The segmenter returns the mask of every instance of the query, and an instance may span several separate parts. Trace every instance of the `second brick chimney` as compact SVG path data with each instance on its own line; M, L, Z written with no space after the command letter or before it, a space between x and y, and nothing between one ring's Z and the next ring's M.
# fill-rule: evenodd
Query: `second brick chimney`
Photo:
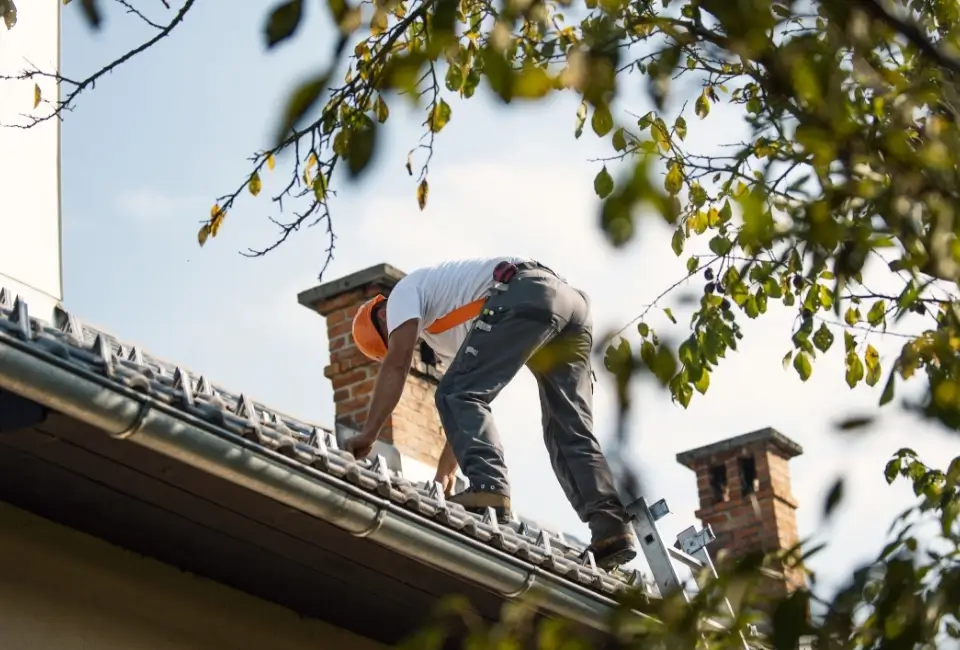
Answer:
M379 364L367 358L355 347L351 333L352 320L362 302L380 293L387 294L405 274L389 264L380 264L301 292L298 297L300 303L325 317L331 358L323 373L333 385L337 436L341 441L356 434L365 421L378 370ZM415 480L431 479L444 444L445 437L434 402L435 391L441 373L428 346L422 343L416 354L401 401L381 432L381 441L394 446L399 453L405 475L416 475Z
M696 473L700 506L696 514L703 524L712 526L717 538L711 548L714 554L721 549L734 559L755 552L770 553L793 548L798 542L796 515L798 505L792 492L788 463L790 459L804 453L800 445L772 428L766 428L678 454L676 460ZM793 567L778 567L764 586L764 592L776 599L805 584L804 577L801 571Z

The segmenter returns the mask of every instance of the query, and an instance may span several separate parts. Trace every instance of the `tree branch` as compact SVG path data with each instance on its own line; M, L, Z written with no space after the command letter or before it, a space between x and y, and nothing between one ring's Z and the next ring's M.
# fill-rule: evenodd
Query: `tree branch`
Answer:
M28 124L22 125L4 125L13 128L27 129L56 117L60 117L64 111L72 110L73 103L84 90L95 87L96 82L122 65L153 46L172 32L183 20L185 16L194 4L196 0L187 0L173 19L154 36L137 47L124 54L82 81L73 81L57 73L45 72L36 68L13 75L0 75L0 81L20 80L20 81L38 78L54 78L58 84L65 83L73 87L64 100L56 103L53 111L43 117L26 116L30 120ZM125 4L122 0L118 0L121 4Z

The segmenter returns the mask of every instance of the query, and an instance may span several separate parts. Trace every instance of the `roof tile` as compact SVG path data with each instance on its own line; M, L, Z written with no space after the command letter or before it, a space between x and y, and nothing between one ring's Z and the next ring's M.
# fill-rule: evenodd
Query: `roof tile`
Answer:
M341 479L439 523L601 593L610 594L640 582L650 586L650 579L636 571L626 572L618 570L609 573L597 568L592 556L584 557L585 545L571 536L543 529L532 521L522 518L502 527L490 513L482 517L467 512L461 505L448 503L438 485L432 482L413 483L391 468L382 456L356 461L350 453L339 449L333 430L285 415L213 383L203 376L148 354L137 346L123 343L107 333L84 325L70 311L57 307L53 324L30 318L26 303L5 289L0 289L0 336L14 336L73 364L76 368L94 372L126 387L143 392L189 416L199 418L229 433L241 436L266 450L273 451L300 465L306 474L316 470Z

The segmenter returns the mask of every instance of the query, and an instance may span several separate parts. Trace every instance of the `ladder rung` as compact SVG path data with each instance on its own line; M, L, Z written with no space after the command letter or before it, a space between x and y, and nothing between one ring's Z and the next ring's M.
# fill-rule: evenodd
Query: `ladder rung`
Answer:
M683 564L692 570L698 570L703 568L704 564L696 558L675 547L667 547L668 552L672 558Z

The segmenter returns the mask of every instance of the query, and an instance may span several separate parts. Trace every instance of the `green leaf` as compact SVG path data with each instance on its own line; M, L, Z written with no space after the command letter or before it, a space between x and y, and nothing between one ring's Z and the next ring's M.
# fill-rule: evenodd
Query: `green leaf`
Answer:
M854 388L864 377L864 367L859 357L854 350L847 353L845 360L845 380L850 388Z
M458 92L463 88L465 80L464 70L461 66L454 64L449 64L445 78L445 85L448 90L452 92Z
M680 140L684 140L687 134L687 125L685 119L681 116L676 119L674 126L674 130Z
M686 267L688 274L692 274L696 272L699 266L699 261L698 257L694 255L687 260Z
M895 378L896 374L895 372L891 372L880 398L879 403L880 406L884 406L893 400L895 392Z
M349 140L346 158L348 172L351 179L357 179L369 166L376 148L377 132L374 122L370 122L363 127L353 132Z
M664 181L664 187L669 194L676 195L681 191L683 180L683 174L680 165L673 161L670 165Z
M843 498L844 488L844 479L841 477L836 480L828 493L824 506L824 517L830 517L834 510L841 502Z
M593 130L599 137L603 137L612 130L614 122L609 108L606 105L602 104L595 107L593 115L591 119L591 125Z
M664 308L663 310L665 314L673 324L676 324L677 322L670 308Z
M586 120L587 112L587 107L585 102L581 102L577 110L576 117L575 138L579 139L581 137Z
M325 73L308 80L296 88L289 96L283 114L283 118L274 138L276 145L280 146L296 125L318 102L328 82L328 77Z
M378 95L377 99L374 105L374 111L377 121L382 124L389 118L389 109L382 96Z
M705 91L698 98L695 103L695 114L702 119L706 118L710 111L710 103Z
M706 202L708 198L706 192L699 183L693 183L690 187L690 201L698 208L703 206Z
M782 360L782 365L784 370L786 370L792 359L793 353L792 349L785 354Z
M429 128L434 133L439 133L446 125L450 120L452 113L451 107L441 97L434 107L429 120Z
M649 326L645 323L642 322L638 324L638 332L640 336L645 338L650 334Z
M290 0L275 7L269 15L265 29L265 34L267 47L271 48L294 35L302 19L302 0Z
M602 199L604 199L611 194L614 188L614 181L612 177L609 173L605 165L596 176L594 180L594 188L597 195Z
M812 338L814 346L819 350L824 353L828 351L834 342L834 335L826 325L825 323L822 323Z
M326 196L327 192L327 180L322 170L321 170L317 177L313 182L312 188L316 199L318 202L322 202Z
M709 241L708 246L712 252L719 256L723 256L729 253L733 247L733 243L725 237L721 235L716 235Z
M695 383L694 381L694 388L701 394L705 394L709 388L710 382L710 375L709 370L703 369L701 375Z
M674 233L671 239L671 247L675 255L679 257L682 253L684 248L685 236L682 228L677 228Z
M889 461L885 467L884 474L886 480L888 484L892 484L900 473L902 465L902 460L898 457Z
M878 326L885 321L886 306L884 300L878 300L872 306L867 315L867 321L872 326Z
M793 366L802 381L807 381L812 373L812 367L810 358L808 353L799 350L794 358L793 362Z
M860 315L859 309L851 307L847 309L844 319L847 325L853 326L857 324L860 320L861 316Z
M612 140L612 143L615 150L619 152L626 150L627 146L624 128L618 128L614 133Z
M726 223L732 216L732 209L730 205L729 200L725 200L723 207L720 210L719 215L722 223Z

